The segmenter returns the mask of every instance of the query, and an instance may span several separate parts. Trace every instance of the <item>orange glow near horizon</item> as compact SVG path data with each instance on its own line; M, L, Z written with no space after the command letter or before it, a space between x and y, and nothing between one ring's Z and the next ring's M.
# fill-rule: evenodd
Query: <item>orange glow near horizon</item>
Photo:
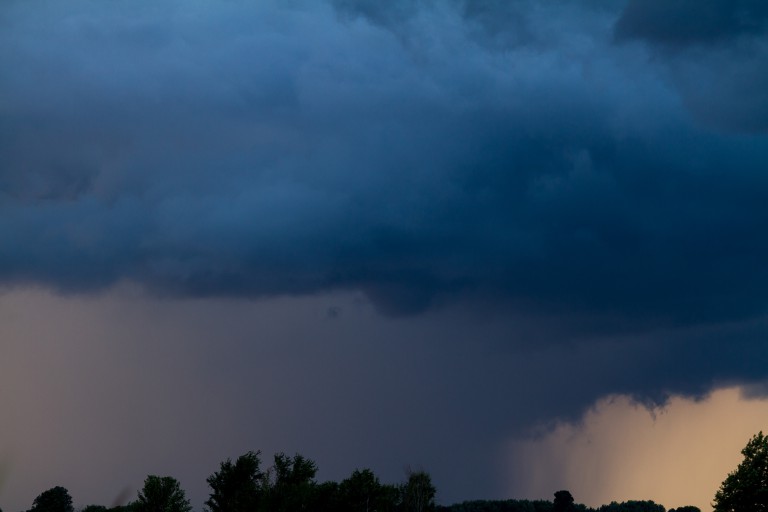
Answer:
M703 400L697 401L674 395L666 406L650 411L625 396L614 396L602 399L586 412L579 423L561 423L545 436L532 440L511 442L510 448L519 470L524 463L525 469L514 472L528 480L519 487L530 489L534 496L549 499L551 494L560 488L569 489L578 501L594 507L614 501L652 500L669 508L691 505L698 506L704 512L711 510L711 502L722 481L743 460L740 452L752 435L768 428L768 399L746 399L738 387L716 389Z

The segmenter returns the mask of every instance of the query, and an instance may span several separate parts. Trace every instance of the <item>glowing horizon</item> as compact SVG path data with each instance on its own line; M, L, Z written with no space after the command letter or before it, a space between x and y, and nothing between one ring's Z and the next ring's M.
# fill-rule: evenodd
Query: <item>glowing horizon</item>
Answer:
M687 505L697 506L704 512L711 510L711 502L722 481L743 459L741 451L751 437L768 426L768 398L746 398L739 387L717 388L700 400L673 395L664 406L650 409L626 396L618 395L600 398L576 423L564 422L545 432L536 439L510 442L512 458L519 461L514 475L530 479L523 485L533 490L533 496L545 496L552 493L553 485L571 490L577 501L594 507L614 501L653 500L669 509Z

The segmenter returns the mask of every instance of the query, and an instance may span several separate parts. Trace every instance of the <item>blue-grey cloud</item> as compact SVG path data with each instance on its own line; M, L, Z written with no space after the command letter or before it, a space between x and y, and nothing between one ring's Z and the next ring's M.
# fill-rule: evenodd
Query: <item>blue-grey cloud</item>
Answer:
M678 46L719 43L743 36L751 36L763 33L768 29L768 6L758 0L739 0L728 2L717 0L694 1L686 0L671 2L629 0L616 25L616 36L620 39L636 38L649 40L655 43Z
M768 57L768 7L764 2L745 0L730 2L715 0L700 2L683 1L673 2L650 1L646 2L632 0L628 3L615 25L614 34L618 43L640 41L649 45L657 62L677 88L685 105L697 120L717 129L730 131L764 133L768 130L768 74L763 63Z
M560 401L527 404L530 418L575 411L606 390L638 392L657 399L672 388L696 394L718 381L761 378L767 281L766 138L765 35L737 11L709 38L711 20L690 20L690 31L678 41L649 30L658 9L602 2L393 2L336 2L186 4L175 0L138 6L124 2L6 2L0 9L0 67L14 71L0 75L0 232L0 280L5 286L39 284L67 292L100 290L130 280L159 295L259 297L360 289L386 314L406 315L464 303L541 321L531 328L530 344L598 339L589 354L607 340L625 348L633 335L640 341L614 373L587 376ZM699 363L676 373L690 350ZM526 337L517 330L508 343L526 346ZM482 389L487 401L500 397L490 389ZM656 359L663 348L670 359Z

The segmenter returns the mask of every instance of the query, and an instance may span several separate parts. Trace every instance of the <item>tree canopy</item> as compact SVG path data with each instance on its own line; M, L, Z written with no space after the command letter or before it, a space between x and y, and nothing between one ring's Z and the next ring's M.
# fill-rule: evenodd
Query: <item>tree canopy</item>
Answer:
M228 459L221 463L219 471L210 476L207 481L212 490L209 499L204 503L210 512L249 512L257 509L258 503L263 493L263 482L265 475L260 468L260 452L249 451L237 459L235 463Z
M744 457L738 467L727 476L716 493L713 504L713 512L768 512L768 439L761 431L752 437L741 452Z
M575 511L574 499L570 492L566 490L561 490L554 493L553 512L570 512Z
M369 512L373 511L384 512L394 508L398 491L395 486L381 484L378 478L370 469L356 470L349 477L341 482L339 486L339 503L338 510L346 512Z
M430 475L424 471L409 471L407 481L402 487L402 503L404 512L426 512L434 510L436 490L432 483Z
M598 510L598 512L665 512L665 506L658 504L651 500L630 500L621 503L611 502L610 504L601 506Z
M349 477L339 482L331 481L320 483L316 481L317 466L314 461L299 454L289 456L281 452L274 455L273 464L263 470L260 451L248 451L233 461L229 458L220 463L219 468L206 479L211 491L203 512L500 512L665 512L665 507L652 501L636 501L614 502L594 508L576 502L568 490L554 492L554 500L473 500L446 506L436 504L436 489L428 472L407 470L405 480L398 484L382 484L371 469L355 469ZM761 432L754 436L743 450L744 460L725 480L716 495L714 512L768 512L768 439ZM111 506L91 505L82 508L79 512L192 512L192 507L178 481L171 476L148 475L135 501ZM27 512L74 512L69 492L62 487L55 487L40 494ZM695 506L682 506L668 512L702 512Z
M270 511L285 512L292 512L306 509L311 502L316 485L315 478L317 467L313 461L298 454L291 457L283 453L279 453L274 456L274 464L272 468L272 476L274 480L268 489L267 496Z
M33 505L29 512L75 512L72 503L72 499L67 489L60 486L56 486L38 495L33 502Z
M190 512L192 507L184 492L181 488L179 482L174 478L169 476L161 477L154 475L149 475L145 480L143 488L139 493L137 501L135 503L136 512Z

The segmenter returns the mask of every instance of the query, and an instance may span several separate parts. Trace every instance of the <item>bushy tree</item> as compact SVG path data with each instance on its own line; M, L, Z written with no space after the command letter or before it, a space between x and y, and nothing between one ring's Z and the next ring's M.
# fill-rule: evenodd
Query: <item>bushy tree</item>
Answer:
M385 512L394 510L397 504L398 493L395 486L383 485L370 469L354 470L349 478L342 481L339 485L339 510L343 512Z
M601 506L598 510L600 512L665 512L665 507L650 500L631 500L622 503L612 502L608 505Z
M80 512L106 512L109 510L106 506L100 505L93 504L85 506L81 510L80 508Z
M552 512L553 502L542 500L511 500L473 500L447 506L436 506L436 512Z
M342 508L339 489L339 483L331 481L315 485L312 496L310 511L314 512L340 512Z
M209 477L207 481L212 490L205 504L209 512L251 512L257 509L263 492L263 482L265 475L260 469L260 452L249 451L237 459L235 463L228 459L220 464L220 470Z
M761 431L753 436L741 452L744 457L738 467L727 476L716 493L713 504L713 512L768 512L768 439Z
M56 486L38 495L33 502L33 505L29 512L75 512L72 503L72 499L67 489L60 486Z
M149 475L145 480L143 488L139 493L135 506L136 512L190 512L192 507L184 492L181 488L179 482L174 478L169 476L161 477L154 475Z
M272 469L272 475L273 481L268 490L268 509L272 512L296 512L307 509L314 499L315 481L315 475L317 471L317 467L315 463L299 454L290 457L283 453L279 453L274 456L274 465Z
M121 505L116 505L108 509L108 512L138 512L138 501L134 501Z
M553 512L575 512L574 499L570 492L566 490L561 490L554 493Z
M673 508L668 511L669 512L701 512L700 508L695 506L683 506L681 507Z
M406 512L428 512L434 510L436 490L431 481L430 475L424 471L409 471L407 482L401 486L401 501L402 509Z

